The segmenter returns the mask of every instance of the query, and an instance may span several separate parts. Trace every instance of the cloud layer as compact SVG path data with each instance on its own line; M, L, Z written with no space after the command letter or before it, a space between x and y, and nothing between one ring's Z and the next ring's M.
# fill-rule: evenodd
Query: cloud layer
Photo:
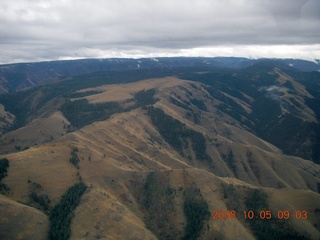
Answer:
M57 59L97 57L197 56L228 56L269 57L320 58L320 0L227 0L223 1L217 0L99 0L86 1L82 0L1 0L0 5L0 63Z

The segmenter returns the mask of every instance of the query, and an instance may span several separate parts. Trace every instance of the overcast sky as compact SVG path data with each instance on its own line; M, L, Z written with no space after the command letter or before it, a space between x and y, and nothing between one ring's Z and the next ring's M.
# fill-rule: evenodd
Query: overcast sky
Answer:
M320 0L0 0L0 63L26 62L48 60L88 58L129 57L186 56L225 56L262 57L320 59Z

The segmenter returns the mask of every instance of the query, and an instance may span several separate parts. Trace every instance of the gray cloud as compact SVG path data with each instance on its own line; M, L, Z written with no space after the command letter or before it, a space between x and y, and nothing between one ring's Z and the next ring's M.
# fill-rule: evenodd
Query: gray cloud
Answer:
M274 85L270 85L272 86L265 86L260 88L259 90L265 93L266 97L270 98L279 102L282 104L286 105L286 102L284 96L288 91L289 89L285 87Z
M320 0L227 0L223 1L217 0L118 0L94 0L90 1L78 0L1 0L0 5L0 63L54 59L93 57L121 57L128 56L136 57L152 55L156 56L187 55L240 55L250 57L285 57L320 58Z

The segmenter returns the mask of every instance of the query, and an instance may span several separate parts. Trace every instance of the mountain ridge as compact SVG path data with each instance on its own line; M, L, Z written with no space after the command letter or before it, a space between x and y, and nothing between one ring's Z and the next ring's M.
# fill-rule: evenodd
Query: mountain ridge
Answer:
M320 67L318 63L305 60L291 59L256 59L229 57L216 57L212 58L204 57L163 57L159 58L147 58L135 59L125 58L103 59L93 59L71 60L56 61L29 63L21 63L0 65L0 93L6 93L24 89L35 86L62 81L67 79L71 76L96 72L133 70L136 69L167 69L179 67L191 67L220 68L239 69L251 66L260 62L268 62L272 61L279 64L304 71L320 71Z

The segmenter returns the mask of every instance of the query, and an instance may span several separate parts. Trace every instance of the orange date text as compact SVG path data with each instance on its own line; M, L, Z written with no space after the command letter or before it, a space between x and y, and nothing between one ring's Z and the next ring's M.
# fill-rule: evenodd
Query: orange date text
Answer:
M239 213L234 210L213 210L212 215L212 219L246 219L251 220L255 219L268 220L273 219L271 218L282 220L287 220L290 218L300 219L305 220L308 218L308 214L307 210L294 210L296 211L282 210L275 211L267 210L254 211L252 210L245 210Z

